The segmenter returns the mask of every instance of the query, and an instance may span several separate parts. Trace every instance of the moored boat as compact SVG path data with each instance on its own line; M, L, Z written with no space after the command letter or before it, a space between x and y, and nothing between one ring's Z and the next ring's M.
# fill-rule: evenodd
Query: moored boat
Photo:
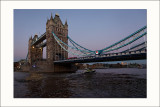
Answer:
M95 71L95 70L88 68L89 69L85 69L84 73L94 73Z

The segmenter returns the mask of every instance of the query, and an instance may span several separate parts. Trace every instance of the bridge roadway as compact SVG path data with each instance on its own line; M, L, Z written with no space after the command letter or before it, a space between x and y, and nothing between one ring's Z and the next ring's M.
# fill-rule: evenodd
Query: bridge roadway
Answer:
M117 61L132 60L137 60L146 59L146 54L147 56L146 52L147 54L146 50L143 50L139 51L135 51L127 52L113 53L102 55L85 57L76 58L72 59L68 59L64 60L54 61L54 64L60 64L64 63L62 64L69 63L82 63L97 62L102 62Z

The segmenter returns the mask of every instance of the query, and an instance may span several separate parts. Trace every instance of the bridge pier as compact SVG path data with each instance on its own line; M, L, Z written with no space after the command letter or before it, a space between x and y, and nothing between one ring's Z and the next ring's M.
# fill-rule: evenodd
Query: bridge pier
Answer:
M71 64L54 64L54 72L65 72L69 73L76 72L77 69L75 65L70 63Z
M35 63L35 67L34 67L31 65L25 65L21 66L21 70L23 71L34 72L48 72L63 73L61 72L65 73L65 72L69 73L76 72L77 68L76 68L75 64L71 63L65 64L58 64L50 63L46 61L37 61L39 62Z

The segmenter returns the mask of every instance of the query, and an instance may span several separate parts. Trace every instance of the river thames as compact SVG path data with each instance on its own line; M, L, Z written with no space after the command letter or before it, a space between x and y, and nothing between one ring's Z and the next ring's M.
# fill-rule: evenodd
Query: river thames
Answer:
M96 73L89 73L85 74L83 70L79 70L75 73L38 73L18 72L14 72L14 98L146 98L147 96L147 70L145 69L131 68L114 68L112 69L96 69Z

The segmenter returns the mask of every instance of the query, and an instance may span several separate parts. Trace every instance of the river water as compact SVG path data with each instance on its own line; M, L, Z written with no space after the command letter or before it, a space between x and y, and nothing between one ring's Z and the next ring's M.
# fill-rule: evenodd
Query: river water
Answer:
M96 73L91 73L85 74L83 70L79 70L75 73L36 73L18 72L14 72L14 98L146 98L147 96L147 82L146 77L147 71L146 69L128 68L119 68L117 69L96 69Z

